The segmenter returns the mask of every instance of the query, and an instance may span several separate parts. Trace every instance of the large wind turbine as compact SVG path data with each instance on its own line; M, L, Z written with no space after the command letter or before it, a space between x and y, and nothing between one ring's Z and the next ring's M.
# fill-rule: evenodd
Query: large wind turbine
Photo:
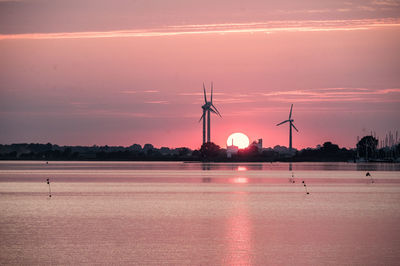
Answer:
M292 103L289 116L288 120L286 120L276 125L277 126L281 125L285 123L289 122L289 147L290 153L292 150L292 126L298 133L298 129L294 126L293 122L295 121L292 119L291 118L293 105Z
M199 121L203 120L203 144L207 143L206 142L206 130L207 132L207 142L210 142L211 132L211 128L210 123L211 117L210 113L212 112L222 117L221 115L215 106L214 106L212 101L213 97L213 83L211 83L211 96L210 101L207 101L206 91L204 83L203 84L204 100L205 102L203 106L202 105L203 113ZM207 129L206 126L206 119L207 121Z

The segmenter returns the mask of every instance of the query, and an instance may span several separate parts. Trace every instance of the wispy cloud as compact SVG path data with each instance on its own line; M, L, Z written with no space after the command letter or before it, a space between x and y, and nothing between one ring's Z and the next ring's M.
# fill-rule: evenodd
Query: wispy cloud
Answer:
M249 103L256 102L256 100L255 99L251 99L240 97L232 97L228 98L221 98L216 101L216 102L224 104L236 104Z
M202 92L186 92L184 93L178 93L178 95L185 96L202 96L205 94ZM213 92L213 96L218 95L225 95L225 93L217 92ZM208 92L207 95L209 94Z
M327 31L341 31L364 30L373 29L379 27L400 27L400 18L388 18L386 19L371 19L349 20L318 20L296 21L276 21L260 22L238 23L208 24L196 24L188 25L168 26L161 28L134 30L101 31L79 32L40 33L14 34L6 34L0 35L0 40L15 39L74 39L97 38L110 38L133 37L158 37L184 35L207 34L222 34L247 33L302 32Z
M124 90L120 91L120 93L125 94L136 94L137 92L138 91L128 90Z
M384 6L396 7L400 6L400 2L395 0L374 0L376 1L372 1L372 3L373 5Z
M357 102L361 101L366 102L400 102L400 88L378 89L356 88L321 88L323 89L303 90L281 91L276 92L260 93L260 95L267 97L272 101L295 102Z
M359 5L361 6L358 6L358 9L365 11L368 11L373 12L377 10L375 7L363 5Z
M316 13L325 13L332 12L332 10L328 9L302 9L290 10L280 9L275 11L276 13L287 14L300 14L307 13L311 14Z
M365 88L319 88L317 89L309 89L297 90L281 91L259 92L255 92L247 94L235 93L228 94L224 93L225 97L219 97L214 100L218 107L218 104L243 104L269 101L280 102L361 102L400 102L400 88L375 89ZM201 96L201 93L184 93L179 95ZM203 102L202 98L197 98L194 102L196 104L202 104Z
M152 104L169 104L169 102L167 101L146 101L143 103Z
M140 91L136 90L121 90L120 93L125 94L132 94L147 93L158 93L161 91L157 90L138 90Z

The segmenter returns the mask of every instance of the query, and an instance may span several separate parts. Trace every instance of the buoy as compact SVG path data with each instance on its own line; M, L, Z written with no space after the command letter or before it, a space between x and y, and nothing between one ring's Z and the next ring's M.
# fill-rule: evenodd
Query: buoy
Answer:
M308 192L306 184L304 180L302 182L304 185L304 187L307 195L310 193Z
M51 192L50 181L48 177L47 179L47 183L49 188L49 197L53 196L51 194Z
M369 175L371 183L374 183L374 180L369 172L366 173L367 178Z

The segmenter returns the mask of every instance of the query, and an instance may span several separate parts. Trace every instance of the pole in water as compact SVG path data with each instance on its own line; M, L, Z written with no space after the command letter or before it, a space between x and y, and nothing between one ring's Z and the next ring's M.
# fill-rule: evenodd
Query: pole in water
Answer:
M47 179L47 183L49 186L49 197L53 196L51 194L51 192L50 181L48 177Z
M289 182L291 183L295 183L294 177L294 173L292 172L291 178L289 178Z
M369 175L371 183L374 183L374 180L369 172L366 173L367 178Z
M302 182L304 186L306 193L306 194L310 194L309 193L307 189L306 182L305 184L304 179Z

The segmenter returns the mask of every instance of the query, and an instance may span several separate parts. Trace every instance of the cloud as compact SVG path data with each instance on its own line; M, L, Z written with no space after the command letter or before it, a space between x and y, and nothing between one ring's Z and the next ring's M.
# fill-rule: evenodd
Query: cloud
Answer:
M376 11L376 8L369 6L362 5L357 7L360 8L358 9L365 11L369 11L373 12Z
M156 37L203 34L223 34L248 33L302 32L327 31L341 31L364 30L373 29L379 27L400 27L400 18L388 18L386 19L370 19L348 20L318 20L296 21L276 21L260 22L238 23L208 24L197 24L174 26L167 26L162 28L134 30L100 31L80 32L39 33L15 34L4 34L0 35L0 40L17 39L75 39L98 38L144 37Z
M147 93L158 93L161 91L157 90L143 90L139 91L135 90L121 90L120 93L125 94L132 94Z
M231 94L220 93L226 97L221 97L215 98L215 103L217 106L221 104L235 104L258 103L267 101L280 102L362 102L379 103L400 102L400 88L375 89L367 88L319 88L317 89L305 89L284 91L254 92L248 94L236 93L229 93ZM181 93L178 95L191 96L196 96L196 97L202 96L202 93ZM203 99L201 98L196 98L193 104L203 104Z
M384 6L396 7L400 6L400 2L395 0L374 0L376 1L372 1L372 3L373 5Z
M287 14L298 14L307 13L311 14L316 13L325 13L332 12L332 10L328 9L306 9L288 10L284 10L280 9L275 11L276 13Z
M188 92L186 93L179 93L176 95L187 96L202 96L205 94L202 92ZM225 95L225 93L217 92L213 92L213 96L218 95ZM207 94L208 96L210 92L208 92Z
M167 101L146 101L143 103L152 104L169 104L169 102Z
M217 103L226 104L236 104L249 103L256 102L256 100L254 99L247 99L240 97L235 98L231 97L232 98L220 98L217 100L216 101Z
M128 90L122 90L124 91L120 91L120 93L125 94L136 94L137 92L138 91Z
M400 102L400 88L379 89L357 88L320 88L322 89L304 90L283 91L264 93L259 94L266 97L271 101L294 102L365 102L373 102L377 103Z

